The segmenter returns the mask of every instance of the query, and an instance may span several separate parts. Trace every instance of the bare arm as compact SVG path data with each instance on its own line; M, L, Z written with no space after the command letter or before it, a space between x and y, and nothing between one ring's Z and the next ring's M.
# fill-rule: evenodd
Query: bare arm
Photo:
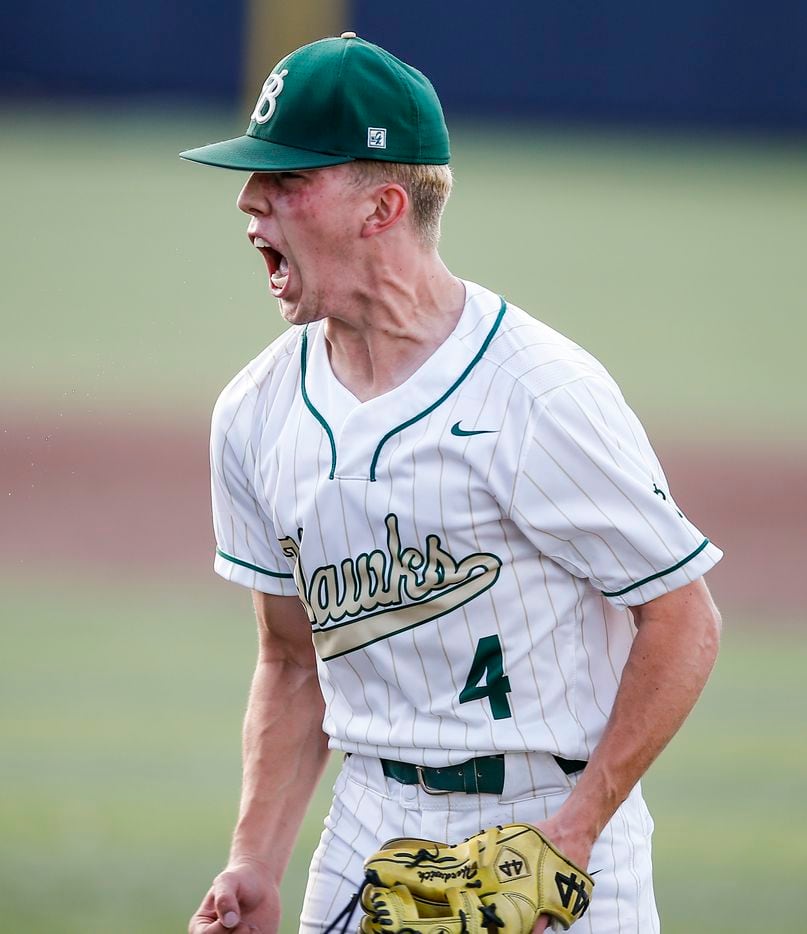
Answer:
M309 622L297 597L279 597L253 592L259 639L257 663L250 690L243 732L243 778L240 809L227 867L216 879L190 924L190 934L213 934L232 929L274 934L280 921L279 885L287 865L302 818L327 760L327 739L322 731L323 701L318 682Z
M633 609L638 631L623 673L613 709L603 736L573 791L558 812L549 820L539 825L568 857L583 866L587 865L592 846L618 807L681 726L697 700L714 665L719 645L720 616L702 579Z

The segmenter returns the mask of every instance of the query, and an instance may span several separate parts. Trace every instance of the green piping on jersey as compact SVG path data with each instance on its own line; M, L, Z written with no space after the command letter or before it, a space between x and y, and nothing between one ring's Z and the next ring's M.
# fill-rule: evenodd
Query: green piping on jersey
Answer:
M306 386L307 358L307 333L308 327L307 325L302 335L301 348L301 392L305 403L307 407L324 429L326 433L330 444L331 452L331 469L329 475L329 479L334 479L336 466L336 449L335 440L331 429L327 422L320 412L315 408L307 393Z
M604 597L616 597L621 596L648 583L678 570L703 551L710 542L707 537L693 552L674 565L664 570L647 577L621 590L614 592L602 592Z
M225 553L216 547L216 554L221 557L235 564L251 570L271 577L285 579L292 579L294 574L288 573L283 573L270 571L247 562Z
M438 407L459 387L482 357L487 349L500 325L506 309L506 300L501 296L501 306L495 321L478 352L454 384L433 404L417 415L398 426L386 434L379 443L373 457L370 468L370 481L375 482L376 467L384 444L393 436L409 427L416 422L428 415Z

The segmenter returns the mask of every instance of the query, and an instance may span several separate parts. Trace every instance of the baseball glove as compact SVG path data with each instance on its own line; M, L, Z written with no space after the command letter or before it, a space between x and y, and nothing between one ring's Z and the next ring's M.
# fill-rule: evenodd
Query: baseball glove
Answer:
M361 922L361 934L489 934L499 928L505 934L530 934L539 915L548 914L566 930L587 911L594 884L591 877L561 854L535 827L521 823L490 828L457 845L410 838L392 839L365 861L365 883L360 900L365 913Z

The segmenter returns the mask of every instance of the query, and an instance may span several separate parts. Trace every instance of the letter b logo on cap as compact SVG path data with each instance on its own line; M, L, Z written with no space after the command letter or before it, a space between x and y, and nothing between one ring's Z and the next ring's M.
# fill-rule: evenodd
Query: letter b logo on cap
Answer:
M251 117L257 124L265 124L272 116L276 107L276 99L283 90L285 77L288 73L288 69L284 69L277 74L272 73L265 81Z

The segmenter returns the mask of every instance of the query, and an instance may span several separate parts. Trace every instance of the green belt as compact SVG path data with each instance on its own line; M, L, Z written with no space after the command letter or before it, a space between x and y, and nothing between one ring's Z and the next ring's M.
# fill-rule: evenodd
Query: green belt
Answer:
M452 792L501 794L504 787L504 756L500 754L475 758L454 766L439 767L424 767L391 760L381 759L383 774L403 784L412 785L420 785L426 792L440 794ZM581 771L587 763L580 760L568 760L553 756L559 767L568 775Z
M457 765L442 767L423 767L396 761L381 759L383 774L403 784L418 784L428 792L435 793L464 792L470 794L490 793L501 794L504 786L504 755L496 755L475 758Z

